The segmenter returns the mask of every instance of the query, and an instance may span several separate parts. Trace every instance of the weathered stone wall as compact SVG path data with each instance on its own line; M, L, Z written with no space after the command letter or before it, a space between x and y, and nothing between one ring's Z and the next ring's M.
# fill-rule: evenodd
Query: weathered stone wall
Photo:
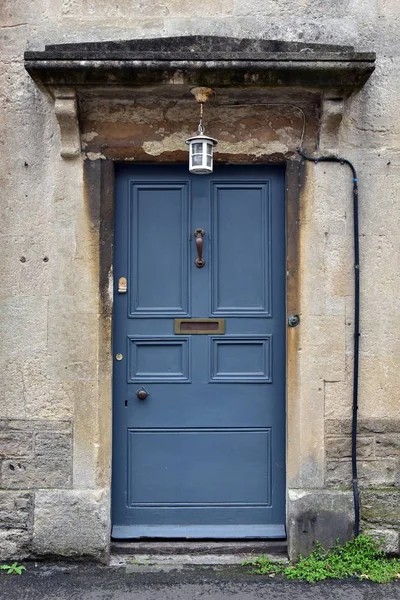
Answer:
M389 552L398 553L400 549L399 543L400 527L400 470L399 466L400 444L400 421L396 419L363 419L359 422L357 443L358 467L358 475L361 492L362 524L363 529L380 539L385 539L385 549ZM347 419L338 420L326 419L326 486L348 488L351 481L351 421Z
M96 106L83 106L83 139L87 155L70 161L61 159L59 132L50 97L36 86L23 68L23 51L53 43L175 35L202 34L352 44L360 50L377 51L377 69L365 88L347 101L336 152L354 162L359 174L360 198L361 292L360 432L359 447L363 526L385 537L390 551L399 550L399 439L400 402L399 336L395 318L399 311L399 245L400 120L397 107L400 88L400 7L397 0L349 0L329 3L318 0L205 0L201 3L172 0L110 2L83 0L3 0L0 7L0 312L0 449L1 471L0 514L0 552L3 557L48 554L105 556L109 541L110 433L110 313L101 296L99 253L100 212L89 202L88 181L84 179L83 162L98 162L106 153L100 141L112 138L115 146L121 127L120 112L96 114ZM300 275L298 307L302 325L291 334L296 352L296 370L289 371L291 394L288 409L288 523L294 554L316 538L322 538L335 513L337 530L344 538L351 530L352 513L349 463L353 314L351 177L345 166L308 164L300 201ZM235 118L220 109L210 120L210 132L223 140L222 153L246 163L247 154L256 160L269 160L272 141L278 154L295 145L301 124L294 112L264 108L256 114L240 113L246 124L242 137L231 129ZM166 105L168 136L159 123L151 137L147 134L152 112L132 111L125 134L140 137L136 160L177 158L181 139L192 130L187 104L184 112ZM320 121L309 107L306 145Z

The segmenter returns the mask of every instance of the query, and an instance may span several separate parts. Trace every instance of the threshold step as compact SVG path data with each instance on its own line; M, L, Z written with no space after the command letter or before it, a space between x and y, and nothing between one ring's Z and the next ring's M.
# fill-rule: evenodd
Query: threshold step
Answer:
M167 556L183 554L196 556L203 555L224 555L251 554L258 555L262 554L287 555L287 544L286 540L248 540L198 541L191 540L177 541L166 540L162 541L158 540L134 541L111 541L111 555L141 555L154 556L169 555Z

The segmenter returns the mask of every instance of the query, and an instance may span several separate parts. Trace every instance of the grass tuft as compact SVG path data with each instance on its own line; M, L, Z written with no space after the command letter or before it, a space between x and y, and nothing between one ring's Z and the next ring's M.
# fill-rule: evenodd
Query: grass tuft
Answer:
M271 576L282 575L291 580L297 579L312 582L321 581L327 579L342 579L353 577L379 583L385 583L400 577L400 559L387 557L381 548L381 544L368 535L363 534L342 545L337 542L333 548L326 550L318 542L314 551L307 557L300 556L299 560L295 563L287 565L278 561L272 561L266 556L260 556L254 559L246 560L243 564L250 567L254 573Z

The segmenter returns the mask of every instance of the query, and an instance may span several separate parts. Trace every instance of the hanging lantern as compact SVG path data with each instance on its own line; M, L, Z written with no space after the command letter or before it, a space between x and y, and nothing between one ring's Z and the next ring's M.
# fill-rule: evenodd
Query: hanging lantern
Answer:
M207 88L194 88L192 91L200 105L200 120L197 135L187 139L186 143L189 147L189 172L196 174L208 174L213 172L213 147L217 144L217 140L206 135L203 123L203 103L207 101L210 96L214 91Z
M189 145L189 172L197 174L207 174L213 172L213 147L217 144L217 140L207 136L201 131L199 126L198 135L187 139L185 143Z

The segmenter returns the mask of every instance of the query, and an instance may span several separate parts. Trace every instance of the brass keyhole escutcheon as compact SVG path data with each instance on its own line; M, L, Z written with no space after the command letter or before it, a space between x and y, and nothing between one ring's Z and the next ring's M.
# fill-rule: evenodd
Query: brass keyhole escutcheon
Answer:
M123 355L121 353L117 353L115 357L117 361L121 361L123 359Z

